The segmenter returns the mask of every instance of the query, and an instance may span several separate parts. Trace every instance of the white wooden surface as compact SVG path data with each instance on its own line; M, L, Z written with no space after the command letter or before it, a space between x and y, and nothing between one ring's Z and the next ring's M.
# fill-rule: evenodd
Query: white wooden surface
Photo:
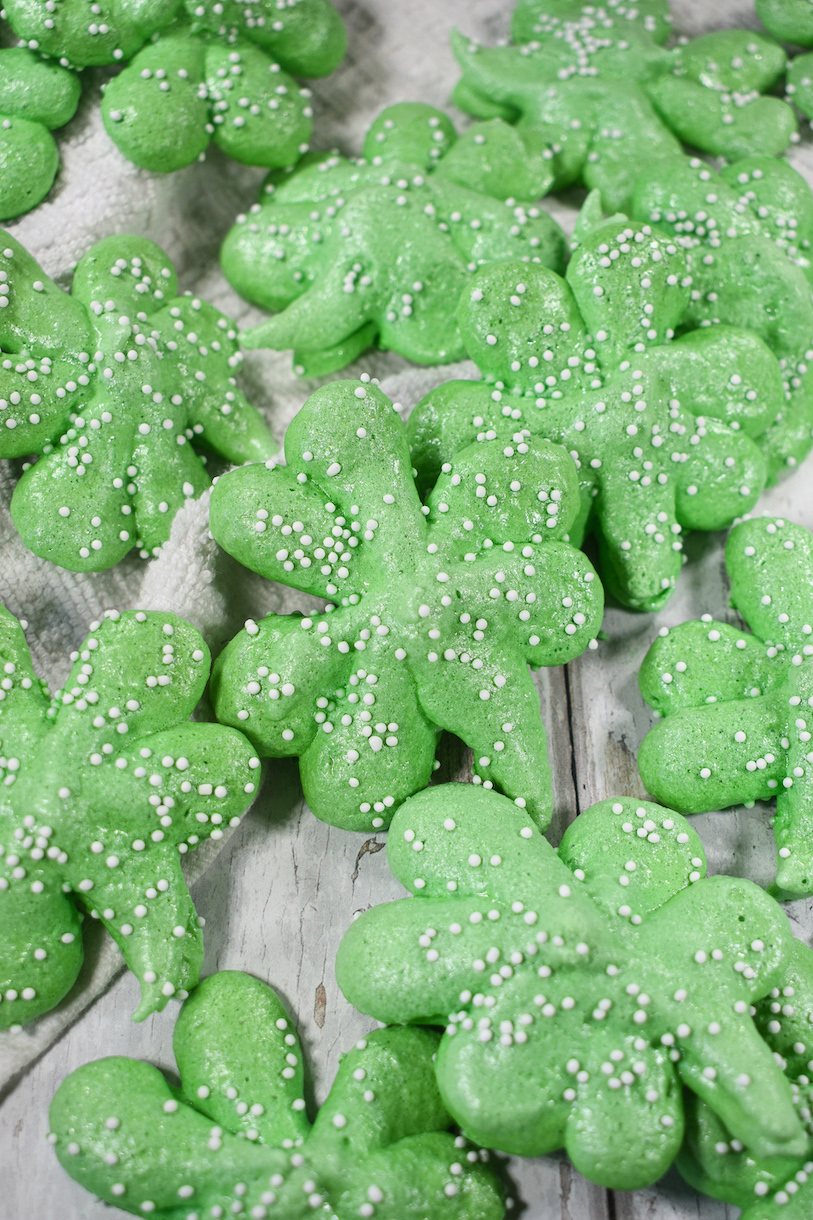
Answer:
M194 887L195 902L206 921L206 974L221 968L242 968L275 984L295 1012L311 1066L311 1099L322 1100L335 1070L337 1054L371 1026L340 997L332 974L336 947L354 912L402 892L387 872L381 836L353 835L324 826L303 806L295 762L267 764L264 785L254 809ZM221 282L216 249L232 215L250 204L261 175L218 157L165 179L134 170L107 142L91 96L63 140L64 170L52 199L13 227L53 275L65 275L90 242L113 231L144 232L167 247L180 269L182 286L205 294L246 322L254 316ZM637 691L637 668L658 627L701 614L729 615L720 536L693 536L677 596L656 618L610 609L604 625L611 639L564 670L537 676L554 768L557 840L573 815L604 796L642 791L633 759L651 718ZM0 1216L5 1220L97 1220L122 1214L95 1202L63 1174L46 1142L48 1101L68 1071L99 1055L129 1054L172 1069L171 1036L176 1006L136 1027L128 1019L138 1000L135 980L122 974L0 1097ZM457 75L447 42L451 25L489 43L506 33L510 0L336 0L350 27L350 56L338 74L316 85L316 141L354 152L377 109L396 100L422 99L444 106ZM77 644L81 626L104 605L136 605L148 579L139 564L125 564L115 573L80 579L25 558L7 521L8 479L0 468L0 599L37 626L36 655L42 665ZM560 1157L511 1164L524 1220L733 1220L736 1210L697 1197L672 1174L649 1191L611 1196L581 1179ZM764 883L772 877L773 847L765 808L698 817L713 870L737 872ZM236 579L233 564L221 562L202 626L216 646L246 617L299 604L251 576ZM293 380L286 357L258 353L247 360L247 381L279 434L314 385ZM750 0L672 0L678 30L691 34L728 24L754 24ZM417 373L396 356L372 354L353 367L386 379L383 387L408 408L439 377L436 371ZM813 527L813 489L808 469L766 496L761 506ZM788 909L798 935L813 939L813 902L797 902ZM465 776L465 759L451 746L439 776ZM813 181L810 139L808 135L792 160ZM572 207L548 201L557 218L572 222ZM168 564L165 577L170 597L177 571ZM217 591L229 597L217 613Z

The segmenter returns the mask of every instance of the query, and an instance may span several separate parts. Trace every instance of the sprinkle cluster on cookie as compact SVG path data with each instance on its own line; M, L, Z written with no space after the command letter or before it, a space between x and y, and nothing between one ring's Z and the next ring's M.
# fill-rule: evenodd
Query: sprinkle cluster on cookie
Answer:
M343 1058L330 1092L311 1126L303 1094L303 1055L293 1026L275 992L257 980L236 972L222 972L203 981L185 1003L175 1027L173 1046L182 1084L177 1089L152 1065L124 1058L103 1059L82 1067L64 1081L50 1106L51 1138L62 1165L73 1177L110 1204L138 1215L164 1216L179 1220L240 1215L296 1220L318 1213L340 1220L386 1220L501 1220L504 1214L503 1194L484 1153L447 1131L452 1121L439 1096L433 1065L439 1035L429 1030L390 1029L373 1032Z
M507 793L546 826L552 811L551 781L538 696L527 666L557 665L581 653L597 633L603 606L602 589L587 558L562 540L579 506L574 466L562 448L539 441L477 445L462 452L441 476L427 506L418 497L404 428L387 397L373 383L344 381L325 386L310 397L287 431L285 468L250 465L220 478L213 495L210 527L216 539L242 563L269 578L332 601L324 612L251 621L219 657L212 682L218 719L240 727L263 756L298 755L305 796L322 819L354 830L386 827L397 804L429 782L438 738L442 728L454 732L473 748L475 780Z
M4 14L15 33L29 48L59 61L65 66L81 67L122 62L137 52L143 44L174 18L179 7L179 0L145 0L135 6L130 0L105 0L97 5L98 12L81 0L63 0L58 4L48 0L11 0L4 8Z
M207 837L221 838L224 827L235 824L254 799L259 763L244 736L230 728L187 721L206 687L211 657L196 629L169 613L110 611L75 654L66 686L49 697L46 685L36 676L20 625L0 606L0 1028L23 1024L53 1007L73 985L82 963L81 908L108 928L142 987L136 1020L164 1007L170 997L196 984L202 960L201 931L181 870L181 856Z

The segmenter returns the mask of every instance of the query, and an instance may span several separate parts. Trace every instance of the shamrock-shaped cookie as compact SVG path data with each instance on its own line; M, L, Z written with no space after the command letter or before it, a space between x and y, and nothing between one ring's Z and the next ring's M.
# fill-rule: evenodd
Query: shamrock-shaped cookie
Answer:
M485 373L486 383L453 382L439 387L417 406L408 423L413 460L427 486L458 449L473 443L526 442L535 434L564 445L578 463L582 506L570 540L578 544L589 529L599 537L604 585L625 604L644 611L659 608L672 594L681 565L683 529L719 529L753 506L765 482L765 466L756 442L781 409L784 399L780 366L763 340L746 330L725 326L692 330L675 341L675 331L689 308L692 280L684 253L673 239L647 224L596 217L597 196L592 195L582 211L578 232L580 243L563 278L545 268L507 262L482 270L458 303L457 316L467 351Z
M304 794L317 817L350 830L386 827L397 804L429 782L440 730L452 731L473 749L476 780L510 794L540 825L547 825L552 811L551 783L539 697L527 668L562 664L585 650L600 625L603 602L602 589L587 558L561 540L579 507L575 467L561 448L540 441L472 446L458 455L441 476L426 507L420 505L404 427L386 396L369 380L332 382L312 395L290 425L285 440L286 468L252 464L221 477L212 495L211 531L220 544L249 568L286 585L332 600L323 614L273 616L248 624L219 657L212 679L217 718L242 729L262 756L299 756Z
M362 159L351 162L335 154L313 154L288 175L274 175L264 188L263 201L239 219L226 238L221 256L224 273L238 292L254 304L280 313L241 336L245 347L293 348L296 371L315 376L345 366L374 342L421 364L447 363L463 357L463 348L451 304L480 265L512 257L560 268L564 253L564 238L556 222L533 201L546 192L552 181L549 150L543 141L498 121L475 125L459 138L447 114L422 103L403 103L382 111L367 134Z
M797 896L813 893L813 801L809 792L812 753L806 719L813 704L813 592L813 541L808 530L780 519L760 518L742 522L731 531L726 546L726 566L731 584L731 602L751 629L752 635L706 616L702 620L684 623L658 638L649 650L639 673L642 696L664 717L642 741L637 762L646 787L659 799L693 814L744 802L777 797L774 832L778 848L777 885L786 893Z
M44 61L26 48L5 48L0 51L0 221L15 217L34 207L46 196L52 185L59 166L59 153L51 130L64 126L76 111L81 91L78 77L72 72L54 63Z
M313 126L309 90L300 88L289 72L319 77L332 71L343 57L346 41L343 23L328 0L303 0L281 5L269 0L217 3L185 0L178 19L143 49L105 89L102 111L105 127L120 150L135 164L154 171L172 172L203 156L210 141L239 162L271 168L291 166L307 148Z
M687 1137L677 1163L684 1177L699 1191L743 1208L743 1220L809 1220L813 1208L813 1069L811 1033L813 1022L813 954L803 942L794 939L782 983L755 1006L755 1024L783 1066L793 1092L793 1099L809 1140L803 1157L759 1158L732 1137L718 1117L698 1098L687 1107Z
M305 1112L302 1051L292 1024L276 994L264 984L240 972L222 972L203 981L184 1004L174 1030L174 1052L182 1084L175 1088L155 1066L125 1058L103 1058L78 1069L62 1083L50 1107L51 1137L61 1163L71 1176L110 1204L136 1214L183 1220L232 1216L300 1220L315 1214L337 1220L503 1220L504 1206L498 1182L486 1164L488 1156L447 1131L452 1121L438 1094L432 1066L439 1036L430 1030L386 1029L371 1033L343 1058L330 1092L312 1126Z
M0 1028L23 1024L53 1007L73 985L82 963L81 907L107 927L141 985L142 999L135 1020L163 1008L171 995L195 984L202 961L201 931L181 869L181 856L207 837L221 838L221 827L235 824L253 799L259 763L244 737L228 727L187 721L206 687L211 659L197 630L171 614L111 611L72 656L73 665L64 687L49 698L47 686L36 676L20 625L0 606Z
M811 302L813 219L813 194L803 177L782 160L756 156L745 158L717 173L698 158L669 157L644 168L636 182L632 203L632 216L669 232L686 253L692 278L691 300L683 325L717 328L720 324L750 328L769 345L779 361L784 387L785 404L760 441L771 480L782 470L792 468L810 451L813 425L813 309Z
M233 379L242 359L231 321L198 297L179 297L175 273L164 251L147 239L131 236L111 236L93 246L77 266L71 296L64 293L15 239L3 232L0 245L0 458L42 454L23 474L12 495L11 516L26 545L37 554L75 571L108 569L136 545L146 558L168 538L173 518L186 499L200 494L211 482L195 446L206 447L237 463L271 455L278 448L259 412L249 404Z
M682 1083L703 1098L737 1138L761 1155L805 1155L806 1139L786 1079L748 1013L784 976L791 934L783 909L753 883L728 877L706 878L702 841L678 814L634 799L605 800L579 816L566 833L557 855L525 813L495 793L460 784L428 789L404 804L393 820L387 843L389 868L414 896L366 911L348 930L339 949L335 973L344 995L363 1012L387 1022L445 1024L435 1068L443 1101L468 1137L511 1153L534 1157L564 1146L580 1173L608 1187L631 1190L657 1180L678 1153L683 1132Z
M702 151L733 160L755 153L777 155L798 137L793 109L778 97L766 97L782 77L786 61L784 50L772 39L750 30L725 30L685 42L668 51L659 45L668 35L670 17L665 3L599 6L576 0L540 0L519 5L511 28L516 44L486 49L454 32L451 44L463 74L453 98L464 109L479 118L499 116L544 139L550 147L556 188L580 181L590 188L599 188L608 211L627 207L640 166L680 150L680 140Z

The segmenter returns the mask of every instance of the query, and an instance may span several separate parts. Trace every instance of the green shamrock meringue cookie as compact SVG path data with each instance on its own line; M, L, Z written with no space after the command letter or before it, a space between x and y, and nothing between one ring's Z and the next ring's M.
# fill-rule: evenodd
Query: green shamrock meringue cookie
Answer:
M482 270L460 300L456 314L468 353L483 370L487 383L452 382L438 388L417 405L408 422L413 461L425 486L431 486L443 464L467 444L526 441L535 434L565 446L579 466L581 511L569 538L578 545L590 530L599 538L604 586L626 605L641 610L657 609L672 595L681 566L683 529L720 529L754 505L766 478L758 441L785 405L780 366L763 340L747 330L726 326L692 330L676 339L675 332L690 307L692 280L685 255L676 241L656 228L620 217L594 224L597 195L592 195L581 212L578 247L563 278L544 268L508 262Z
M136 1021L164 1007L169 997L195 984L202 961L201 931L181 869L181 856L204 839L223 837L221 827L236 824L253 799L259 763L244 736L227 727L187 721L207 686L210 652L195 628L168 613L110 611L75 654L65 686L49 698L47 687L36 677L20 625L0 606L0 900L0 1028L23 1024L52 1008L72 987L82 962L81 909L107 927L142 986Z
M222 251L223 272L242 297L278 315L241 335L245 348L294 349L295 370L313 377L343 367L375 342L421 364L447 363L463 357L460 334L450 305L479 266L514 257L559 268L564 258L564 238L555 220L532 202L550 187L549 152L543 140L510 128L500 120L477 125L458 138L446 114L422 103L403 103L384 110L369 130L361 160L349 161L335 154L313 154L288 175L271 175L262 200L228 232Z
M579 22L585 15L585 5L582 0L518 0L511 19L511 34L516 43L528 43L554 35L557 28ZM634 5L622 0L608 0L603 7L604 20L611 19L610 30L618 21L621 29L633 37L642 30L658 43L665 42L673 25L668 0L635 0Z
M11 500L11 516L25 544L37 554L73 571L97 571L111 567L136 545L147 558L168 539L173 518L186 499L200 495L210 483L204 462L193 446L205 446L235 463L270 456L277 447L263 418L238 389L234 377L242 359L232 322L206 301L179 295L174 268L162 250L148 239L132 236L111 236L93 246L76 268L71 296L64 293L15 239L3 232L0 243L0 458L42 454L21 476Z
M75 74L54 63L43 61L33 52L24 48L0 49L0 221L16 217L36 206L49 193L59 166L59 153L51 130L64 126L74 115L80 98L81 86Z
M392 822L387 845L389 868L414 897L373 908L351 925L340 946L336 969L338 985L354 1006L380 1020L446 1025L435 1064L441 1096L463 1131L478 1142L518 1155L537 1156L564 1146L580 1173L612 1189L636 1189L656 1180L676 1156L683 1133L682 1083L709 1104L737 1138L763 1155L805 1155L806 1139L786 1079L749 1015L750 1005L769 994L784 976L792 934L782 908L751 882L725 877L706 878L701 840L680 816L652 804L622 798L600 802L574 821L556 853L525 813L497 794L463 785L449 785L422 792L403 805Z
M804 943L794 939L782 983L755 1006L754 1022L780 1062L790 1083L795 1104L807 1136L807 1148L803 1157L759 1158L732 1137L715 1113L697 1099L687 1107L687 1138L677 1163L682 1174L698 1191L743 1208L743 1220L808 1220L813 1206L813 1108L811 1025L813 1021L813 954Z
M770 479L797 465L810 449L813 436L813 385L810 362L813 358L813 306L811 302L813 219L813 195L803 177L781 160L754 155L725 168L719 175L698 158L672 157L644 169L636 183L631 211L638 221L648 221L669 232L686 253L692 277L692 298L685 322L691 326L715 328L722 324L750 328L766 342L780 363L786 401L760 442Z
M471 446L445 468L426 507L420 504L404 428L390 401L370 382L333 382L311 396L288 428L285 445L287 467L246 466L219 479L212 496L211 531L221 546L254 571L304 592L333 599L324 612L251 620L218 658L212 685L217 717L242 729L262 756L299 756L304 795L317 817L350 830L384 828L400 802L430 782L439 732L452 731L474 750L475 781L508 793L541 825L548 825L552 810L551 782L539 698L527 667L559 665L585 651L600 625L603 603L602 589L587 558L562 540L578 508L575 468L563 449L541 441Z
M731 602L751 629L751 634L704 616L702 620L682 624L655 641L642 664L639 680L644 699L665 718L648 733L639 750L638 765L647 788L658 798L691 814L776 796L777 886L788 895L813 894L813 804L807 790L812 755L806 709L813 706L813 685L810 679L813 625L813 544L809 530L777 518L758 518L741 523L731 531L726 546L726 566L731 583Z
M447 1132L452 1122L439 1097L433 1066L439 1036L430 1030L386 1029L371 1033L344 1056L328 1096L311 1126L304 1110L302 1049L286 1010L272 989L243 973L222 972L203 981L184 1004L174 1030L174 1052L182 1084L176 1088L152 1065L125 1058L104 1058L77 1069L62 1083L50 1106L51 1139L63 1168L77 1181L109 1204L140 1216L147 1214L180 1220L239 1215L278 1220L302 1220L317 1213L327 1220L503 1220L504 1206L498 1182L486 1163L489 1155Z
M680 151L682 141L709 154L733 160L755 153L776 156L798 137L793 108L779 98L762 96L777 85L785 68L786 54L774 40L745 29L708 34L667 51L658 44L666 40L670 19L666 4L597 6L570 0L538 0L518 7L511 29L516 45L484 48L455 32L451 44L463 75L453 94L458 105L478 118L498 116L517 125L519 131L542 138L549 147L555 190L577 182L600 190L606 210L627 209L640 166Z

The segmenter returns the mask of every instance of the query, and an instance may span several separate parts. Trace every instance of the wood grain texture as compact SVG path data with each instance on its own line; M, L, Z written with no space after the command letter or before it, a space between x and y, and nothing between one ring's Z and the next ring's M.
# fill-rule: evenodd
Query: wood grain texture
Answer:
M670 1171L658 1185L636 1193L618 1192L613 1196L614 1220L733 1220L739 1213L739 1208L706 1198L701 1198L686 1185L675 1171Z

